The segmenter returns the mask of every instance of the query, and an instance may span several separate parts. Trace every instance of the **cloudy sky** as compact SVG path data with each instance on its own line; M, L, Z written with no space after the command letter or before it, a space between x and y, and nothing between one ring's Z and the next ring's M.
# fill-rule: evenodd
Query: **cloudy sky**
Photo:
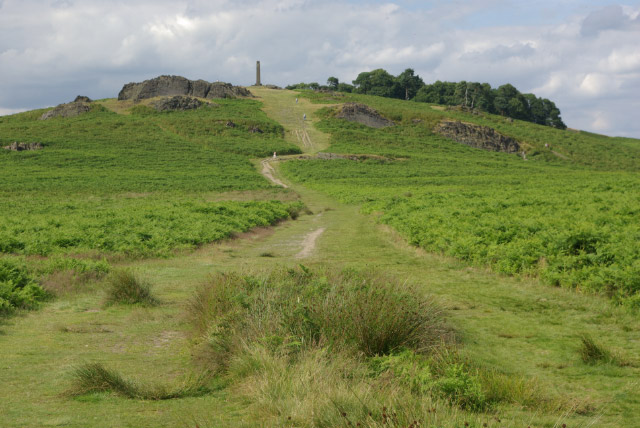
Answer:
M568 126L607 134L640 137L640 0L615 1L597 0L399 0L395 1L361 0L333 1L287 0L0 0L0 115L66 102L81 94L94 98L115 97L124 83L147 79L163 74L175 74L194 79L218 80L247 85L255 82L255 60L261 60L263 83L285 84L314 81L324 83L330 75L350 83L359 73L381 67L396 75L410 66L428 83L436 80L489 82L493 87L509 82L521 90L556 101Z

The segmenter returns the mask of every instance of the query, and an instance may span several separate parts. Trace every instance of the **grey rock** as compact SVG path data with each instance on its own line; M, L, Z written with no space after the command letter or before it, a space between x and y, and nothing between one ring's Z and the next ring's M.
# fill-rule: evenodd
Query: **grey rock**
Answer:
M444 120L435 127L434 132L438 134L451 139L459 143L465 144L472 147L490 151L496 151L510 153L517 153L521 151L519 144L515 139L503 135L491 128L484 126L457 121L450 121Z
M38 150L43 149L43 147L42 143L36 142L32 143L14 142L8 146L4 146L3 149L8 150L15 151L19 151Z
M173 96L180 95L211 99L216 98L224 98L251 97L252 95L246 88L242 87L234 86L228 83L220 82L210 83L203 80L192 81L180 76L160 76L155 78L138 83L128 83L123 87L118 96L118 100L135 100L133 101L161 96Z
M364 104L354 103L345 103L336 117L355 122L374 128L381 128L395 125L394 122L383 117L374 109Z
M74 117L88 112L91 110L91 106L89 102L81 101L75 101L73 102L59 105L52 109L44 113L40 118L40 120L46 120L57 117Z
M89 98L90 97L80 95L79 95L75 98L74 102L82 102L89 103L93 101Z
M197 109L206 104L211 104L203 102L196 98L185 96L177 95L179 96L167 97L155 102L154 107L157 111L180 111Z

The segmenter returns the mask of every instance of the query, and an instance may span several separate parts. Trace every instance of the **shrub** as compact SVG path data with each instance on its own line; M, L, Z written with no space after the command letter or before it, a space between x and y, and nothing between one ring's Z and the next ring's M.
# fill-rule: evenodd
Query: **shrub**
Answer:
M16 309L31 309L36 307L40 302L46 298L46 293L35 281L28 272L25 265L9 259L0 259L0 315L6 315L12 312Z
M157 304L158 300L152 295L150 284L140 278L133 272L129 270L119 270L112 273L108 278L108 285L106 301L107 305L116 304L138 304L146 306L152 306Z

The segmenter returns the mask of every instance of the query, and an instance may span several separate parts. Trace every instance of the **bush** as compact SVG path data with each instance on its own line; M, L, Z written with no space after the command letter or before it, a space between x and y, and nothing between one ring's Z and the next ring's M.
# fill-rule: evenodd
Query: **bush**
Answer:
M37 307L39 303L46 298L46 293L35 281L28 272L25 265L9 259L0 259L0 315L7 315L17 309L31 309Z
M116 304L139 304L145 306L151 306L155 305L159 302L151 293L151 285L138 277L135 273L129 270L120 270L112 273L108 279L108 285L106 301L107 305Z

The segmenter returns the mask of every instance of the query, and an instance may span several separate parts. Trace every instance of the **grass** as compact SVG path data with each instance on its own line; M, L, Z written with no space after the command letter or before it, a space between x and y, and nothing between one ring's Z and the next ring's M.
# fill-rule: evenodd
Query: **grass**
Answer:
M579 353L583 362L590 365L605 364L612 364L621 367L628 366L630 363L617 353L611 352L602 345L594 341L590 335L585 334L580 337L581 345L579 349Z
M127 305L139 304L145 306L153 306L159 303L158 299L154 297L151 291L151 285L145 280L135 273L129 270L119 270L111 273L107 280L107 292L105 301L107 305L120 304L129 304Z
M149 386L140 384L124 378L113 370L108 369L99 363L90 363L76 368L73 373L73 383L67 394L74 397L97 393L113 393L129 399L154 400L163 400L202 396L210 391L205 385L205 376L189 379L179 386L174 388L169 388L163 385Z

